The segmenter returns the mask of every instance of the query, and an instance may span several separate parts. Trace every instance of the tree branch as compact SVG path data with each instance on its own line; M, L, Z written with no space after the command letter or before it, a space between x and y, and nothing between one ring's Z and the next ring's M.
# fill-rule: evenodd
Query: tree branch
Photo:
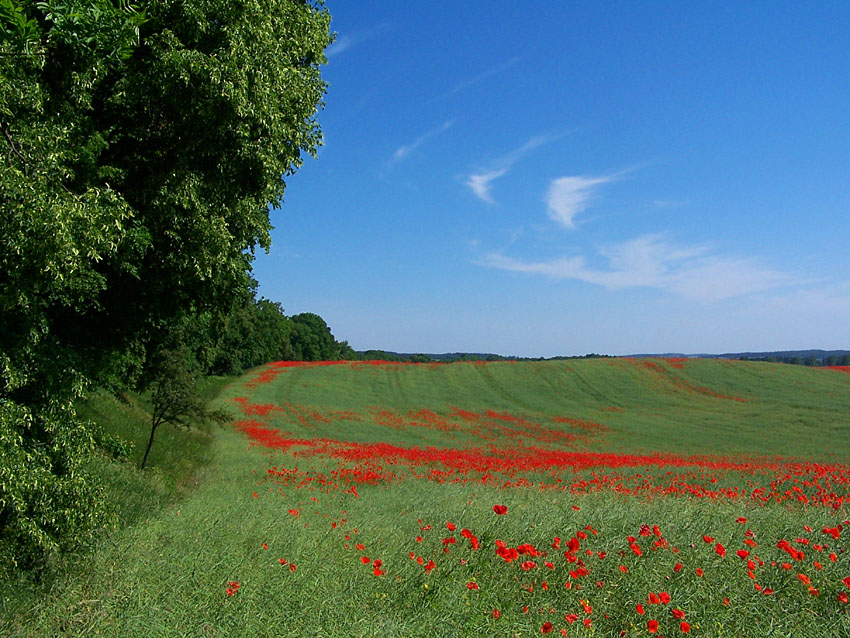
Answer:
M10 134L6 126L4 125L0 125L3 133L6 138L9 145L9 152L7 155L7 161L11 166L11 155L13 153L20 159L24 166L24 174L29 178L28 165L26 158L18 151Z

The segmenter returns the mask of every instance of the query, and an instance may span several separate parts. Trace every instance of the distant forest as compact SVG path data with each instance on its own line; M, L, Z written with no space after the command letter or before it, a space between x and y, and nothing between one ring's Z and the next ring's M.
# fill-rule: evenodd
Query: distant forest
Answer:
M810 366L850 366L850 351L842 350L829 351L817 350L804 350L800 351L784 351L689 355L677 353L625 355L629 358L717 358L750 361L760 361ZM612 358L615 356L593 353L573 356L529 357L507 356L489 353L468 353L418 354L402 353L373 349L350 353L348 358L364 360L379 360L403 362L443 362L466 361L535 361L601 358Z

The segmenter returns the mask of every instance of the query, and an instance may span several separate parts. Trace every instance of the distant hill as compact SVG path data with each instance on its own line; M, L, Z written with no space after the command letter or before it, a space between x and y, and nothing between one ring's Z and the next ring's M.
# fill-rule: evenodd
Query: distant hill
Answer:
M820 362L825 361L831 357L840 358L850 355L850 350L827 350L813 349L808 350L773 351L765 352L746 352L715 354L706 353L692 354L675 353L653 354L638 354L628 355L629 357L640 358L661 357L665 358L674 357L717 359L730 359L769 360L814 359Z
M691 354L670 352L664 353L646 353L623 355L628 358L682 358L759 360L812 365L848 365L849 350L830 350L813 349L803 350L724 353L720 354L710 353ZM613 356L593 353L575 356L533 357L505 356L493 353L475 353L465 352L443 353L402 353L380 350L357 351L359 356L365 359L377 359L407 361L434 361L441 362L469 360L488 361L511 360L521 361L600 358Z

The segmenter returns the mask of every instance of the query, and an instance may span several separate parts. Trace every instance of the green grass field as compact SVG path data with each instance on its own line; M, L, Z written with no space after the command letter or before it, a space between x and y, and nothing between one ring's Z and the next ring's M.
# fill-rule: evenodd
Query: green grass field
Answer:
M593 359L558 362L418 365L341 364L263 367L221 388L215 403L232 410L235 424L194 433L175 431L155 442L152 473L105 461L100 469L124 512L122 529L102 536L96 547L57 571L50 581L6 591L1 633L10 635L269 636L609 636L850 636L850 374L794 366L726 361ZM128 441L144 440L144 419L104 397L92 404L93 415Z

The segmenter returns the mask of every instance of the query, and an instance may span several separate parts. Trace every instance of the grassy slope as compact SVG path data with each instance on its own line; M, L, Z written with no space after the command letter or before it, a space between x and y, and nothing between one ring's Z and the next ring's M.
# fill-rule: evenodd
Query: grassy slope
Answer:
M709 532L733 550L739 547L744 529L734 519L743 514L761 542L766 559L777 539L801 535L804 523L817 530L848 516L821 508L794 510L682 499L642 501L603 494L585 496L408 481L390 486L360 487L360 499L343 493L285 489L261 481L270 465L294 463L282 453L251 448L241 434L229 429L217 431L202 455L208 459L199 488L170 507L153 504L57 582L13 625L0 630L23 635L171 635L175 636L304 635L372 636L539 635L544 620L568 629L571 636L646 635L646 618L632 612L650 591L670 590L675 605L687 611L693 635L850 635L850 622L835 599L834 577L850 575L846 533L842 538L840 560L820 573L824 596L799 596L796 574L775 569L764 576L777 590L776 598L753 597L750 578L731 559L721 562L699 538ZM629 361L592 360L575 362L375 368L322 367L286 370L272 383L249 389L233 383L222 397L248 396L254 403L275 402L363 412L378 407L404 412L425 408L444 413L452 406L474 411L493 410L538 417L568 416L601 421L611 428L604 441L605 448L790 455L821 459L850 458L850 375L781 365L692 361L683 370L660 362L660 370ZM554 588L541 590L541 575L527 574L493 556L494 539L546 548L556 534L566 539L589 524L601 532L583 545L610 557L592 564L592 579L606 584L583 595L563 588L568 566L562 560L548 577ZM369 430L369 424L332 423L300 432L309 436L347 434L419 443L451 445L437 430ZM629 554L625 538L644 524L657 524L680 554L661 551L641 560ZM472 530L486 548L474 553L460 543L448 558L441 552L447 519ZM580 597L593 603L593 631L565 622L564 613L581 613ZM440 567L427 576L409 560L408 551L436 559ZM358 557L382 558L386 575L377 579ZM666 636L679 632L668 611L656 615ZM696 386L749 400L741 403L692 390ZM492 504L506 503L510 514L496 518ZM231 580L241 584L232 598L223 591ZM279 558L298 564L295 573L280 564ZM677 560L688 566L680 573L671 570ZM705 578L694 577L695 566L705 567ZM343 549L360 540L366 550ZM522 583L536 583L534 592L520 589ZM503 611L498 621L489 613L496 607ZM288 422L286 428L297 433L299 423ZM733 599L729 608L720 603L725 595ZM480 591L465 588L475 578ZM619 571L618 564L628 565L628 576Z

